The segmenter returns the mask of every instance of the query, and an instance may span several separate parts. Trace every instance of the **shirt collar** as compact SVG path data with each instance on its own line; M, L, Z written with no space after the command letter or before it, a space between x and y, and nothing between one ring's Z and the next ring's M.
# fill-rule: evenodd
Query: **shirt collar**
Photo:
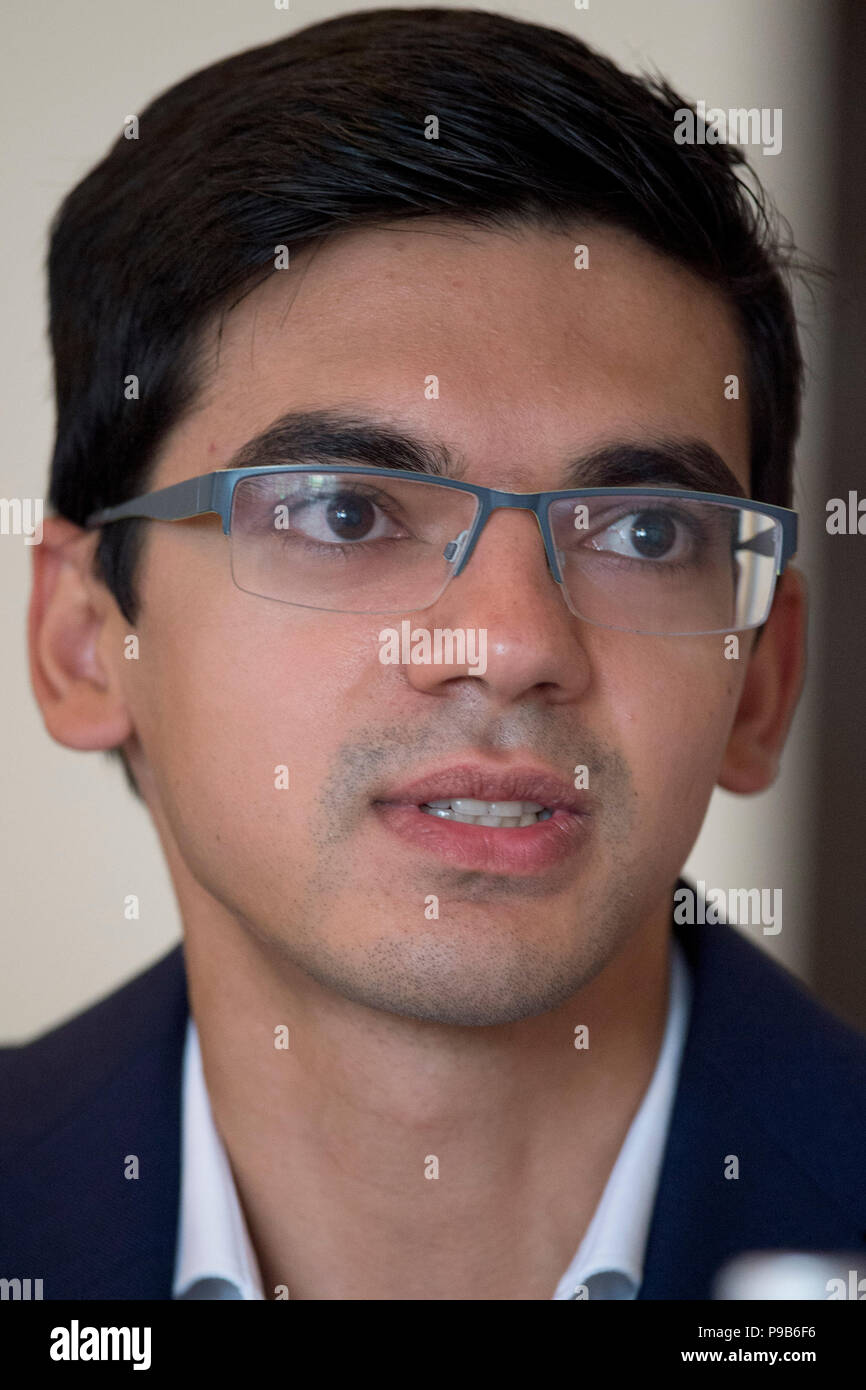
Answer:
M691 1004L692 989L689 968L678 940L671 936L670 983L667 1021L656 1066L643 1100L631 1124L594 1215L576 1255L557 1286L554 1300L570 1300L576 1298L634 1299L642 1282L645 1251L682 1058Z
M676 937L671 937L669 1002L666 1026L654 1073L626 1137L587 1232L553 1296L555 1301L579 1298L634 1299L642 1281L644 1254L687 1030L692 990L688 966ZM204 1076L197 1031L191 1015L188 1020L183 1065L181 1196L173 1298L264 1300L260 1273L223 1143L215 1127Z
M205 1082L197 1031L190 1013L187 1027L183 1066L181 1200L173 1298L264 1300L261 1277L224 1146L216 1129Z

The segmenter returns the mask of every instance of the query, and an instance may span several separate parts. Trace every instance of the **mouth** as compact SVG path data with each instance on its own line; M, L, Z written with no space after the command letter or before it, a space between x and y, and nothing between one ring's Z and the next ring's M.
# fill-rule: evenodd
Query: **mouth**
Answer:
M590 793L573 789L564 780L542 768L527 765L504 769L469 762L436 771L379 795L372 804L381 824L407 843L455 866L513 874L536 874L554 867L571 856L585 843L591 816Z
M427 803L422 803L419 808L423 813L462 824L469 824L500 828L523 828L551 818L554 810L531 801L485 801L462 797L440 799Z

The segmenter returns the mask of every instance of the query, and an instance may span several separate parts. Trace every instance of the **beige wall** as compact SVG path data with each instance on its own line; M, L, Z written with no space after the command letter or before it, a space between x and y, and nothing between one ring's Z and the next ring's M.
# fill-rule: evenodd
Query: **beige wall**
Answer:
M173 82L215 59L335 14L380 6L292 0L288 13L263 0L150 0L139 7L94 0L84 5L35 6L16 0L3 18L3 116L0 131L6 206L0 346L6 400L0 496L43 496L51 447L53 414L45 322L43 265L49 219L63 195L107 149L127 116ZM3 654L0 725L3 788L0 851L3 907L0 1040L22 1041L102 995L161 955L178 937L181 925L150 819L127 791L121 772L103 757L64 750L47 737L30 690L24 637L31 553L19 537L0 537L0 650ZM723 107L782 107L784 147L776 158L754 151L755 167L791 223L799 246L827 259L826 168L830 8L800 0L590 0L589 9L542 0L533 4L480 6L562 28L586 37L628 68L657 67L688 97ZM814 710L808 690L794 726L781 779L769 793L746 799L717 791L686 872L711 886L782 887L785 925L779 937L752 936L803 974L807 963L811 870L808 814ZM800 453L797 504L803 511L800 563L807 569L825 503L818 466L824 430L821 383L827 335L813 310L807 346L814 373ZM131 892L140 897L140 920L124 921L122 900ZM810 576L814 600L821 601L817 576Z

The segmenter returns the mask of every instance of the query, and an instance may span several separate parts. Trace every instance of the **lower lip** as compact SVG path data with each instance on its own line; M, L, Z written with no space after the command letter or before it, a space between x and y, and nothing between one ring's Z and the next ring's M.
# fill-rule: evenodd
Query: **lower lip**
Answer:
M560 864L578 851L586 839L589 816L557 809L549 819L524 827L499 828L468 824L429 815L414 804L377 802L373 806L383 824L407 843L425 849L457 867L515 874L535 874Z

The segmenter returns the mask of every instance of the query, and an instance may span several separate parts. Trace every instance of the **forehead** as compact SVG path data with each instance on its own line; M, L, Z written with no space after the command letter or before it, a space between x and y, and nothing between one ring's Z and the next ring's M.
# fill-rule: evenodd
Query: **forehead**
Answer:
M225 465L233 453L288 409L358 406L439 439L467 461L470 479L518 491L558 485L549 469L557 458L613 440L684 435L706 439L749 491L748 399L744 348L732 308L722 294L630 234L606 227L575 227L573 234L532 227L501 231L425 218L339 234L291 256L289 269L276 272L208 327L201 341L203 385L195 410L170 436L159 479L166 482ZM739 399L724 388L731 374L739 379Z

